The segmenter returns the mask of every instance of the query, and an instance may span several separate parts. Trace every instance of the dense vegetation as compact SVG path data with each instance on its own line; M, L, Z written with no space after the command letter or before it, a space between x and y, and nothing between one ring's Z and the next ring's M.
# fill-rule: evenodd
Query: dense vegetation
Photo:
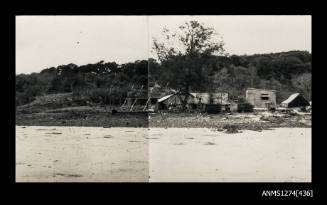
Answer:
M134 88L147 88L149 79L150 86L156 83L163 87L168 86L167 78L174 78L173 74L164 66L153 59L149 59L149 74L148 71L148 61L145 60L119 65L114 62L110 62L106 63L102 61L97 63L79 66L73 64L61 65L55 68L46 68L39 73L25 74L20 74L16 76L16 105L22 105L30 102L37 96L55 93L73 92L74 100L83 102L87 100L98 103L109 104L121 104L127 95L127 92ZM211 56L205 65L210 65L208 70L207 76L213 79L215 89L229 92L231 98L236 99L245 95L245 90L249 87L272 89L276 89L278 102L288 97L290 93L301 92L309 100L311 100L311 54L305 51L291 51L287 52L244 56ZM210 86L206 87L190 87L192 91L208 92Z
M28 103L34 100L36 96L48 94L58 93L73 92L73 101L82 103L88 101L106 104L120 104L127 94L132 88L146 88L148 84L148 62L144 60L131 63L128 63L120 65L114 62L110 62L106 63L103 61L93 64L78 66L74 64L62 65L56 67L47 68L38 73L16 75L16 106Z
M265 54L245 56L239 56L235 55L229 56L225 53L224 45L225 45L214 28L209 27L198 21L189 21L182 24L175 30L170 30L163 27L160 40L153 38L153 50L157 57L158 61L150 59L150 83L159 82L160 86L170 87L182 93L197 92L212 92L223 91L228 92L231 99L236 100L244 100L245 90L249 87L269 89L277 90L277 103L286 98L293 92L300 92L304 94L307 99L311 100L311 54L305 51L293 51L270 54ZM186 99L182 100L185 109L188 95L184 95Z
M287 98L291 93L298 92L302 93L308 100L311 100L311 86L312 58L310 53L306 51L291 51L285 52L266 54L262 54L239 56L235 55L229 56L207 56L205 62L202 66L201 73L211 80L210 83L204 83L195 82L193 87L190 88L191 92L207 92L211 90L222 91L227 91L232 99L244 98L246 89L250 87L268 89L273 89L277 90L277 101L278 103ZM167 86L167 79L174 79L174 74L162 63L160 63L153 59L149 59L149 81L150 85L156 82L163 86ZM205 85L203 86L195 86L197 85Z

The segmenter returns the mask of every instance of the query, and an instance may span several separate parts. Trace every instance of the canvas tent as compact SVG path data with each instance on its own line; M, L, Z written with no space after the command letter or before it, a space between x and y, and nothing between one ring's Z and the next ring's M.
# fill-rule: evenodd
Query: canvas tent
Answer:
M166 100L175 95L176 94L170 94L172 95L168 95L163 97L159 99L158 100L159 104L161 102L167 101Z
M291 95L290 94L289 98L282 102L281 105L283 107L289 108L290 107L303 107L308 106L311 104L299 93L295 93Z
M159 109L166 109L170 106L175 106L173 107L179 106L183 105L182 104L181 98L185 99L185 94L178 93L174 93L163 97L159 99L158 98ZM186 94L189 96L187 102L187 104L191 104L194 103L194 96L191 94Z

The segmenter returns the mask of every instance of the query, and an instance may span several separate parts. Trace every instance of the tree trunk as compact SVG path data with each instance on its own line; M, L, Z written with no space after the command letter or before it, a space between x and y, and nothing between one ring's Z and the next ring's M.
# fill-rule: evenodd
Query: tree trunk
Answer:
M186 109L186 107L189 95L189 85L187 84L186 83L185 90L182 94L185 95L184 99L182 101L182 108L184 112Z

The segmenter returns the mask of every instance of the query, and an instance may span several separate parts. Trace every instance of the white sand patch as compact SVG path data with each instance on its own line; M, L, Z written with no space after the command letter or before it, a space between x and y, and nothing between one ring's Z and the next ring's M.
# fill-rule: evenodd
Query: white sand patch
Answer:
M148 143L147 128L110 128L88 127L69 127L35 126L16 126L16 181L19 182L115 182L127 182L148 181Z
M232 134L228 134L221 132L217 132L204 128L151 128L149 132L149 148L150 182L174 182L178 181L197 182L283 182L311 182L311 128L280 128L272 130L265 130L261 132L251 131L243 131L243 133Z

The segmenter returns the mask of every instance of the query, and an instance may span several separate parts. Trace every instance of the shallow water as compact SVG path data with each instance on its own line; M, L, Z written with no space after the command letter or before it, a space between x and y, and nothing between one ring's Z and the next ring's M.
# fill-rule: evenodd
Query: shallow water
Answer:
M261 132L251 131L245 131L235 134L228 134L211 130L206 128L127 128L75 127L29 126L16 126L16 182L122 182L191 181L226 182L311 182L311 128L279 128L272 130L265 130Z

